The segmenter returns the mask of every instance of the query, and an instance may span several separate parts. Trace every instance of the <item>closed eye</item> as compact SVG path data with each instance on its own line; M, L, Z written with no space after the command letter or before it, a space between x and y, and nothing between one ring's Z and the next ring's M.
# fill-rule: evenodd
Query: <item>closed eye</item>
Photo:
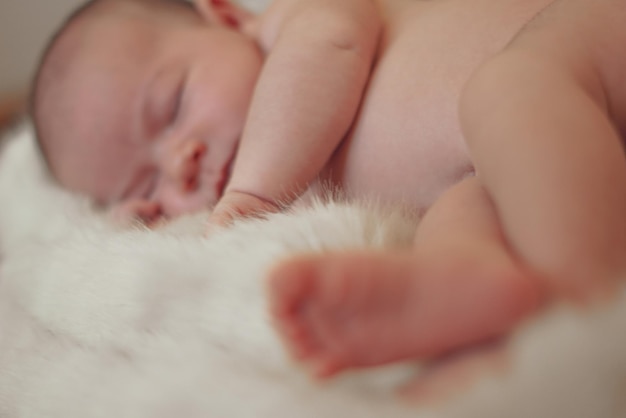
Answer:
M183 97L185 89L185 78L183 78L177 87L170 100L169 110L168 115L165 119L167 121L167 125L171 126L177 121L180 115Z
M168 128L174 124L180 116L187 79L186 73L182 69L170 68L165 71L160 72L149 84L145 92L144 103L142 109L142 116L145 126L147 137L151 139L157 138L161 135L163 130Z

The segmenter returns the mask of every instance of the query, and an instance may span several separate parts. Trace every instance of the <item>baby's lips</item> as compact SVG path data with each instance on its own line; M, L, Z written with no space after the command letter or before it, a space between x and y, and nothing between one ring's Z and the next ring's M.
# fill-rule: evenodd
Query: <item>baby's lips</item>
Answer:
M197 176L191 176L186 179L184 183L184 190L186 193L190 193L195 191L199 188L200 184L200 183Z
M150 228L163 218L164 214L162 208L158 203L141 199L136 199L131 201L125 202L118 205L112 209L111 214L116 221L126 225L136 221L139 221Z

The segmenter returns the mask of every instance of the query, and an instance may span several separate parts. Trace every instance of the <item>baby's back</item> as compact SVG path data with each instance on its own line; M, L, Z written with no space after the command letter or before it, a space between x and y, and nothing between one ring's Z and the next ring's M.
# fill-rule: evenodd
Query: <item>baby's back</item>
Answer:
M379 0L385 26L379 49L379 57L375 67L357 119L352 130L329 163L322 176L322 181L341 186L351 196L370 196L387 201L403 201L421 210L430 206L440 193L473 170L471 160L463 140L457 115L457 104L463 85L480 63L502 49L520 29L552 0L393 0Z

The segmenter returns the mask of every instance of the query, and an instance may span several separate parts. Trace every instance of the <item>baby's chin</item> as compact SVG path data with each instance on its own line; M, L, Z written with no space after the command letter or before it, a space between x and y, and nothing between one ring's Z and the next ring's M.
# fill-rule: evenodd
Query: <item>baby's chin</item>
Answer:
M213 208L217 202L219 197L214 186L204 189L199 189L185 194L175 193L163 193L158 200L145 200L139 199L120 202L113 204L107 208L110 216L115 223L124 226L140 223L151 228L162 226L170 221L184 216L202 212L207 212Z

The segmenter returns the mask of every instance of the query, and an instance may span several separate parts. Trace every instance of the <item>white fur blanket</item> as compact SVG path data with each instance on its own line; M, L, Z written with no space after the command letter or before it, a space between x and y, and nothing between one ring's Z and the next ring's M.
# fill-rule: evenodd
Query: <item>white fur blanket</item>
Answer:
M423 409L400 402L388 390L411 370L410 366L360 375L322 386L308 380L303 372L287 360L267 318L262 280L267 267L279 258L298 252L340 248L401 247L409 244L414 224L400 213L364 206L329 203L299 212L272 216L268 221L249 221L205 239L201 235L204 215L186 218L161 230L117 229L83 200L56 188L45 175L28 125L14 132L0 155L0 317L0 418L189 417L267 418L316 417L464 417L601 418L626 417L626 293L613 304L595 312L580 313L561 306L518 332L510 346L513 364L509 373L478 382L466 393L434 409Z

